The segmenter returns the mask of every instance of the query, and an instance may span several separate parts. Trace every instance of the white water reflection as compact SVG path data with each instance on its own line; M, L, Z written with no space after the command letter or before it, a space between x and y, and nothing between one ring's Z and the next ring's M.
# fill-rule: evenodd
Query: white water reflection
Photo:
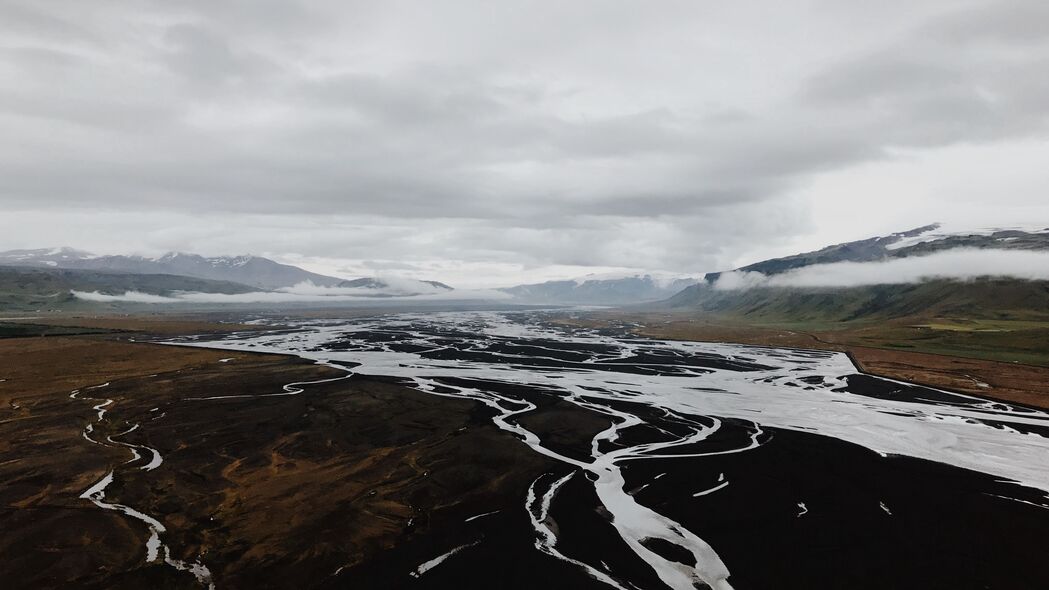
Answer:
M580 330L564 330L542 324L534 314L448 312L389 316L366 319L292 322L295 330L202 337L171 343L243 351L290 353L359 374L403 377L424 393L477 400L495 411L494 422L539 453L586 473L622 540L671 588L693 588L698 581L717 589L730 589L728 569L714 549L694 532L639 502L625 488L621 467L629 461L742 453L768 442L768 428L788 429L825 435L866 447L884 456L901 455L936 461L996 476L1024 486L1049 492L1049 471L1044 468L1049 452L1049 414L963 395L915 388L885 379L877 382L890 391L880 397L847 391L848 378L858 372L845 355L831 352L692 342L659 341ZM538 406L504 386L525 385L529 391L552 395L606 418L612 424L593 438L589 458L572 457L552 447L517 420ZM551 501L572 474L555 481L535 481L525 503L536 530L538 550L576 565L613 587L622 585L606 563L584 563L557 551L553 530L546 522ZM676 434L662 428L659 440L624 444L623 432L651 423L636 407L647 408L676 425ZM653 540L673 545L693 555L695 566L668 559L649 548ZM723 476L708 488L688 492L696 497L732 491ZM297 395L303 388L290 383L282 395ZM800 516L809 510L799 502Z

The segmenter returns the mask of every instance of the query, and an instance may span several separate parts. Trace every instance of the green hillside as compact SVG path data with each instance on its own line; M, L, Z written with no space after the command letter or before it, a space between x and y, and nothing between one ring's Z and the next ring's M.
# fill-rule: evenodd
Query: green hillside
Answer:
M882 320L910 317L930 317L1002 320L1049 320L1049 282L1006 279L982 279L971 281L931 281L914 284L900 284L865 286L848 288L800 288L766 287L736 290L718 290L704 283L681 291L667 302L668 307L743 316L753 321L845 322Z
M932 281L915 284L882 285L846 288L758 288L739 290L717 290L705 284L682 291L667 303L668 308L708 322L736 326L755 326L823 335L840 344L864 346L1041 365L1049 365L1049 282L1002 279L984 279L973 281Z
M99 304L79 300L72 296L71 290L92 292L96 291L106 294L122 294L127 291L136 291L156 295L169 295L177 291L193 291L231 294L251 292L259 289L237 283L163 274L131 274L62 269L47 269L20 267L0 267L0 310L9 311L48 309L77 309L98 307Z

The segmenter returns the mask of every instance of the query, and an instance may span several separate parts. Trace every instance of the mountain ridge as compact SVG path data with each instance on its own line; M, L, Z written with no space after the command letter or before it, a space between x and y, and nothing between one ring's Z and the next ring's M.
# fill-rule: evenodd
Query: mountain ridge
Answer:
M0 252L0 265L60 268L136 274L167 274L213 280L230 281L268 290L289 287L307 280L319 286L334 286L344 279L313 273L295 266L279 263L267 258L252 255L209 257L179 252L170 252L155 258L133 255L105 255L97 256L80 250L65 247L59 248Z
M969 280L933 278L915 283L884 283L834 287L756 285L721 289L717 284L725 272L707 273L702 282L686 288L657 305L664 308L699 311L767 321L819 321L842 322L885 319L932 314L979 318L1022 318L1030 316L1049 317L1049 281L986 276ZM907 231L828 246L818 250L753 263L734 269L734 273L759 273L766 276L782 275L808 267L846 262L866 263L929 255L954 249L1049 250L1049 229L1032 231L1010 228L991 228L984 230L942 231L942 224L931 224Z
M736 268L735 272L759 272L766 275L779 274L807 266L840 262L871 262L885 259L924 255L945 250L964 247L982 249L1020 249L1049 250L1049 228L1036 229L1000 228L944 230L944 224L933 223L905 231L826 246L817 250L760 261ZM705 278L708 282L716 279L726 271L706 273Z
M148 274L116 273L82 269L44 268L28 266L0 266L0 309L10 310L25 309L63 309L93 306L76 298L72 291L97 292L117 295L127 292L138 292L151 295L166 296L176 292L191 291L231 294L247 293L256 290L250 286L232 282L164 274Z
M698 279L683 277L662 277L648 273L639 273L623 277L606 278L595 276L518 285L499 289L522 302L527 303L614 305L619 304L633 304L666 299L686 287L697 283Z

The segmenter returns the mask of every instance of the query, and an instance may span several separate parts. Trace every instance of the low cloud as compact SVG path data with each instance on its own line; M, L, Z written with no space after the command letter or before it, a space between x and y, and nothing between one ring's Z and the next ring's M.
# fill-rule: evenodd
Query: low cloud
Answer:
M364 298L385 297L404 297L447 294L450 290L422 281L399 277L381 277L377 279L383 286L375 287L329 287L317 285L310 281L305 281L290 287L283 288L276 290L281 293L310 296L355 296Z
M101 302L110 302L119 301L131 303L175 303L180 301L179 299L136 291L128 291L121 295L109 295L98 292L86 292L73 290L71 292L76 298L88 301Z
M194 292L175 292L167 296L156 295L137 291L127 291L121 294L108 294L99 292L71 291L73 296L84 301L159 304L262 304L396 302L475 301L505 300L511 297L507 293L491 290L444 290L426 284L431 289L424 293L412 294L394 289L387 291L365 288L328 288L312 285L304 285L273 292L256 292L233 294Z
M758 287L839 288L881 284L906 284L938 279L969 280L981 277L1004 277L1027 280L1049 280L1049 252L1038 251L968 249L964 248L950 250L919 257L896 258L874 262L843 262L813 265L771 276L756 272L731 272L722 274L713 286L720 290L738 290Z

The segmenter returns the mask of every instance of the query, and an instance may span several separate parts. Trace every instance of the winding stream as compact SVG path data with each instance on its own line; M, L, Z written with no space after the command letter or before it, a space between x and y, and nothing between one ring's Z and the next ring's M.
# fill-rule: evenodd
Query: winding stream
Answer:
M169 344L261 352L289 353L340 369L366 375L401 377L419 390L434 395L475 400L492 409L494 424L570 470L567 475L540 477L529 487L524 507L533 523L536 550L581 569L598 581L617 589L636 586L611 564L570 555L560 548L550 513L561 489L572 480L588 480L620 539L668 588L691 589L702 583L717 590L731 590L731 569L701 534L635 499L639 491L663 476L664 472L631 489L622 468L637 461L743 454L769 443L777 429L819 434L862 446L886 458L905 456L948 464L1013 483L1002 497L1039 509L1049 509L1049 471L1044 467L1049 451L1049 413L894 381L860 376L845 354L710 343L661 341L587 330L551 327L536 313L452 312L398 315L364 319L290 322L292 329L179 339ZM610 425L593 436L586 454L558 447L522 425L522 418L537 409L537 402L552 397L605 419ZM715 471L706 485L679 492L698 499L733 492L732 481ZM470 546L461 546L420 565L411 575L422 576L448 559L469 553ZM118 505L102 505L105 479L84 494L104 508L121 510ZM813 505L799 500L788 515L792 519L806 517ZM301 384L288 384L281 396L301 393ZM127 513L163 533L146 515ZM891 509L882 502L880 508L891 518Z
M106 436L104 441L95 440L92 435L97 431L96 427L103 423L107 409L114 405L114 400L108 398L91 408L97 412L96 420L86 425L81 436L90 442L101 446L122 447L129 451L131 458L118 467L110 471L101 479L85 490L79 497L92 503L102 509L121 513L145 524L149 532L149 536L145 546L145 563L152 563L160 561L177 570L188 572L203 586L213 590L215 587L210 570L199 561L189 562L173 558L170 549L161 539L166 530L165 526L156 518L126 505L106 501L106 490L113 482L120 472L141 461L145 453L151 459L143 465L133 468L145 471L152 471L162 464L162 455L158 450L148 446L129 443L117 439L138 429L140 424L136 423L119 433ZM87 396L85 392L94 392L111 386L109 382L72 391L68 397L75 400L99 401L99 399Z

